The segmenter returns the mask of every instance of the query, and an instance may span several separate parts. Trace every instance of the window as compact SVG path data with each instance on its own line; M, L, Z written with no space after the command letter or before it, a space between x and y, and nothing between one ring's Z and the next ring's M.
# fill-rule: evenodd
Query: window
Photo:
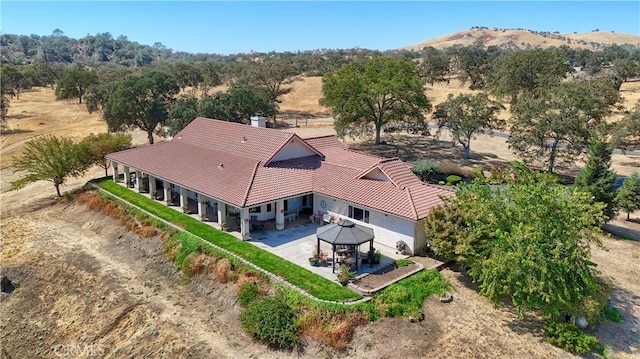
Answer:
M272 210L272 204L270 203L269 202L266 206L266 212L271 212Z
M255 207L249 208L249 213L261 213L261 206L257 206Z
M353 219L365 222L365 223L369 223L369 219L370 215L369 211L357 207L351 206L349 206L349 212L348 216Z
M288 200L284 200L284 211L287 212L288 210Z

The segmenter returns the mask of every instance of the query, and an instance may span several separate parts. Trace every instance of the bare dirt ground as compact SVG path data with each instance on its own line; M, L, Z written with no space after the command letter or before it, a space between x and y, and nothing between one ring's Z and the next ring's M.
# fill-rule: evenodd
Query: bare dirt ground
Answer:
M426 318L423 323L410 323L405 319L383 319L359 328L346 351L337 352L310 340L302 352L275 351L254 342L244 333L237 320L240 309L235 301L235 287L204 276L187 281L166 258L159 238L144 239L125 231L117 221L94 213L77 204L55 204L50 183L35 183L20 191L2 193L2 245L0 253L3 273L19 285L13 294L0 294L0 307L3 317L0 327L1 358L72 357L100 357L119 358L138 357L299 358L316 357L391 358L399 355L409 358L492 358L496 357L559 358L573 356L544 342L539 321L518 319L509 307L494 308L461 273L446 269L442 273L453 283L453 303L442 304L435 298L427 300L424 307ZM612 346L618 358L632 358L640 355L639 329L640 325L640 266L640 242L606 239L605 246L608 250L594 249L594 258L605 276L616 285L612 300L625 319L623 323L606 322L595 332L604 344ZM100 169L86 177L98 176ZM69 186L81 185L83 181L79 180Z
M513 357L556 358L573 356L544 342L538 320L519 320L508 307L493 307L462 274L446 269L442 272L453 284L454 302L445 305L431 298L425 304L426 320L421 323L410 323L405 319L384 319L359 327L347 351L337 352L310 340L302 352L274 351L253 341L244 333L237 319L240 310L235 301L235 288L206 277L187 280L167 260L158 238L144 239L126 232L116 221L93 213L76 204L58 204L53 200L54 188L48 181L31 184L19 191L9 191L9 183L17 178L8 166L7 154L20 149L18 145L2 153L0 176L0 272L19 284L13 294L0 294L0 358L92 357L125 358L133 357L262 358L352 357L357 358L509 358ZM618 358L640 357L640 296L639 277L640 242L605 238L605 250L594 248L594 258L603 274L616 285L612 301L626 320L622 323L605 322L596 331L603 344L612 346ZM79 137L106 130L99 118L82 117L83 107L70 103L47 103L29 105L29 100L20 105L27 113L20 112L10 123L21 130L2 136L2 149L35 135L55 133ZM463 161L460 147L447 147L446 137L439 142L427 137L394 134L387 139L386 156L389 150L406 159L427 157L439 160L447 160L467 166L514 160L501 138L480 137L472 143L473 159ZM290 130L304 137L332 134L331 119L320 119ZM639 158L614 156L614 165L620 174L629 174L640 167ZM83 177L69 181L62 191L80 187L89 179L102 176L102 169L93 169ZM70 114L50 118L51 124L38 119L61 110L57 106L71 106ZM144 134L135 134L134 143L144 143ZM637 224L619 220L619 225L632 226ZM35 113L37 105L46 112Z

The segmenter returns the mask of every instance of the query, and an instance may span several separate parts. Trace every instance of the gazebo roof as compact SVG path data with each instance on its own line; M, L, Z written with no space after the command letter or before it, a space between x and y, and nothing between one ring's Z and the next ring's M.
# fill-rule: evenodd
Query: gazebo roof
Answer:
M327 225L320 227L316 230L316 235L318 239L333 245L359 245L373 240L375 236L374 235L373 229L356 224L348 220L341 220L336 223Z

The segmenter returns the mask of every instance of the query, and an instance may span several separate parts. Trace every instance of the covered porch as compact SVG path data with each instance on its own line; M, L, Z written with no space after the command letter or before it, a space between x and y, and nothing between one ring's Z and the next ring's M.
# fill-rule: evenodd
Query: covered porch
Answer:
M310 220L312 213L313 195L308 193L293 197L278 200L249 207L241 208L199 192L134 168L112 161L111 165L113 181L141 194L145 194L157 201L209 224L215 228L227 231L242 240L248 240L262 236L263 231L280 231Z

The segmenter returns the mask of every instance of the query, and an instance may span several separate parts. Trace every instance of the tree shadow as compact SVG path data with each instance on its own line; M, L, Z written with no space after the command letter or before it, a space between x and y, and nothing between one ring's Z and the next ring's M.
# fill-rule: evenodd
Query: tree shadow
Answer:
M624 353L628 355L636 355L640 350L640 340L638 340L640 328L640 314L638 314L640 306L640 294L618 287L615 287L610 297L612 306L617 309L622 317L623 321L618 323L604 319L596 328L589 331L593 334L596 335L604 346L609 346L617 353Z
M401 133L397 134L384 134L385 142L376 146L372 141L365 141L351 145L350 148L377 156L389 158L397 157L406 162L414 162L421 159L428 158L437 162L448 162L463 167L475 167L479 166L485 168L497 165L503 166L507 164L508 160L503 160L493 153L472 151L469 159L463 159L463 150L461 146L456 146L453 142L446 140L441 140L434 137L409 135Z
M0 134L2 135L6 135L21 134L34 132L33 130L15 129L0 129Z
M33 114L29 114L25 112L18 114L12 114L8 116L7 115L7 119L12 120L18 120L26 118L33 118L34 116Z

